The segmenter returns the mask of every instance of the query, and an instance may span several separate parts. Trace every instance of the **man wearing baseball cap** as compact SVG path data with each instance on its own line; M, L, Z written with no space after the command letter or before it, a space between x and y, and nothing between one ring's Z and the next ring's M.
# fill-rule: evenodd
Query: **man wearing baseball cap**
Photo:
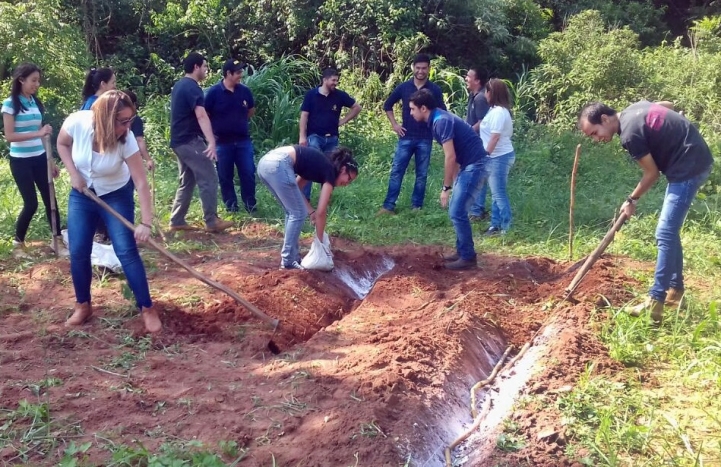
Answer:
M231 59L226 61L222 69L223 77L218 83L209 88L206 94L205 107L209 115L212 127L217 143L217 169L222 199L228 212L238 212L239 208L234 182L236 167L239 176L241 200L246 211L253 214L256 210L254 150L249 131L249 120L255 112L253 95L249 88L241 83L245 63Z

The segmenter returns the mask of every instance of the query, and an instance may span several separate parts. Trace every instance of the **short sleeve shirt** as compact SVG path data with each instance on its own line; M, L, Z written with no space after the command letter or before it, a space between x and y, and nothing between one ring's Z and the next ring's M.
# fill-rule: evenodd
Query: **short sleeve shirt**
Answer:
M688 180L704 172L713 164L713 158L707 144L694 125L688 120L676 112L658 104L642 101L631 105L622 111L619 116L619 132L621 143L633 159L638 160L647 155L651 155L659 170L665 175L669 182L678 182Z
M208 89L205 98L205 108L210 118L212 129L218 144L233 143L250 139L249 122L248 112L255 107L254 99L252 93L248 87L239 83L232 91L225 87L222 80Z
M341 90L335 90L331 92L326 96L321 93L319 88L314 88L306 93L301 107L301 111L309 113L307 127L307 135L315 134L322 136L338 136L339 132L339 123L342 107L352 108L355 104L355 100L348 94Z
M68 116L62 125L62 129L70 135L73 141L71 152L73 161L77 169L84 179L88 187L94 189L97 195L101 196L121 188L127 184L130 179L130 173L125 160L137 153L139 148L133 132L129 131L125 139L125 143L120 142L113 150L102 154L92 150L94 132L93 111L79 111Z
M383 108L384 111L392 111L394 106L398 101L402 101L402 125L406 130L405 135L399 139L414 140L432 140L430 128L423 122L417 122L410 114L410 97L417 91L421 89L427 89L431 91L436 101L437 107L443 110L447 110L443 100L443 96L441 88L431 81L427 81L421 88L417 88L413 78L396 87L384 103Z
M334 186L336 181L337 176L336 171L329 157L319 150L315 148L306 146L294 145L296 156L296 160L294 168L296 174L302 178L313 182L322 184L327 182Z
M36 132L40 130L42 123L42 115L34 98L28 99L21 95L20 100L27 110L20 109L18 113L14 107L11 98L4 99L0 112L14 116L14 131L18 133L27 133ZM10 143L10 156L17 158L25 158L38 156L45 153L44 147L41 138L34 138L29 140Z
M456 161L462 169L468 165L482 161L486 154L480 137L463 119L444 110L436 109L431 113L431 117L428 124L432 131L433 138L442 145L452 139L456 156Z
M136 138L139 137L144 137L144 123L141 117L137 116L136 116L133 121L130 129Z
M492 157L498 157L509 153L514 150L511 140L513 133L513 124L511 115L508 109L500 106L494 106L488 112L480 124L479 132L485 148L487 148L492 134L499 134L499 139L493 151L490 155Z
M195 113L195 108L199 106L204 107L204 94L198 83L190 77L183 77L174 85L171 94L171 110L170 147L174 148L190 142L194 139L203 135Z
M472 126L478 122L483 120L490 108L483 91L469 95L468 108L467 107L466 122Z

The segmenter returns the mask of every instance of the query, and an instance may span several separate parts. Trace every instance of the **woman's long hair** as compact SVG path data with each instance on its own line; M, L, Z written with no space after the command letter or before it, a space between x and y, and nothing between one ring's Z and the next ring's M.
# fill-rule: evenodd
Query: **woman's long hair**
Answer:
M131 108L134 115L135 113L135 107L130 99L125 93L115 90L103 93L96 101L92 107L94 122L94 141L98 146L99 152L104 154L116 148L119 142L124 144L127 133L118 139L115 132L116 120L119 112L127 108Z
M96 94L102 82L109 82L114 73L112 69L108 68L91 68L87 73L82 91L82 102L84 102L90 97Z
M22 92L22 84L21 79L26 79L33 73L38 72L42 77L42 71L38 66L32 63L23 63L18 65L14 71L11 87L11 100L15 114L16 115L22 111L26 111L30 110L23 105L20 99ZM33 97L42 115L44 112L44 107L39 98L35 94Z
M486 85L489 92L488 104L491 106L498 106L506 108L510 112L512 107L510 91L507 85L503 80L495 78L491 78Z
M331 161L336 171L336 177L340 174L343 167L345 167L348 173L358 175L358 164L355 160L352 152L349 148L341 146L331 151L330 156Z

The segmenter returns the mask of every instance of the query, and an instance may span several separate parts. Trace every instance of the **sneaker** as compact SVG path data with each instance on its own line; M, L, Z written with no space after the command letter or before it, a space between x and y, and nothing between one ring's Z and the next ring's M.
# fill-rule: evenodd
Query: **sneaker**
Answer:
M22 242L13 239L13 247L12 256L16 258L29 258L30 256L27 251L26 245Z
M290 265L281 265L280 269L295 269L302 270L306 269L297 261L293 261Z
M421 211L422 208L418 206L414 206L410 208L412 212L417 212Z
M488 212L484 212L479 215L469 215L469 220L472 222L480 222L488 218Z
M477 259L475 258L471 260L466 260L459 258L456 261L448 262L443 266L447 269L454 270L466 270L473 269L477 268Z
M182 231L191 231L198 230L198 228L187 224L172 225L172 223L169 227L169 230L173 232Z
M394 215L396 214L395 211L386 209L387 208L381 208L376 214L376 216Z
M493 226L491 226L485 231L483 235L488 236L493 236L502 235L506 233L506 232L499 227Z
M226 221L216 217L214 221L206 223L206 226L205 230L209 232L214 232L216 233L221 232L233 226L234 226L234 222L230 221Z
M457 252L455 252L447 255L443 255L443 260L449 262L457 261L460 257Z

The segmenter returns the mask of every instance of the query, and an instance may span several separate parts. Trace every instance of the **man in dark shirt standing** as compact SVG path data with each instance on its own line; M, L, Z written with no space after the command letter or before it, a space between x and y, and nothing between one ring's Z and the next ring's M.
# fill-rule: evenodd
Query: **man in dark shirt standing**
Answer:
M198 52L191 52L184 60L183 64L185 75L173 87L171 94L171 113L170 146L177 156L179 171L179 184L171 212L170 227L171 231L186 230L194 230L185 220L191 202L195 185L198 185L206 230L212 232L218 232L233 226L232 222L221 220L217 215L217 202L218 180L213 161L217 160L216 143L208 116L204 107L204 94L198 83L207 77L208 68L206 59Z
M411 117L409 104L411 96L420 89L428 89L432 94L438 107L445 110L441 89L434 83L428 80L430 65L430 57L425 54L418 54L413 61L413 78L397 86L384 103L383 108L391 124L399 139L393 159L387 195L378 214L394 214L396 203L401 189L403 178L412 156L415 155L415 164L416 178L411 200L411 208L416 211L422 208L424 201L426 186L427 174L430 162L432 139L430 128L423 122L417 121ZM398 124L393 111L393 107L398 101L402 101L402 126Z
M455 270L471 269L477 267L477 257L474 246L471 224L468 215L468 208L480 189L484 175L484 162L486 154L481 138L470 126L459 117L436 107L435 97L430 90L422 89L412 95L409 102L411 115L414 120L427 126L432 133L433 138L443 147L445 157L443 186L440 195L440 203L443 208L449 207L449 215L456 233L456 252L445 257L445 268ZM451 189L454 194L450 197Z
M486 99L483 89L486 83L486 75L479 67L468 69L465 80L469 93L468 103L466 117L466 121L473 129L477 133L479 133L480 124L487 113L490 107ZM487 217L487 212L485 207L485 203L487 192L487 184L484 184L469 211L469 217L471 221L479 221Z
M332 68L327 68L322 73L322 85L307 92L302 103L299 124L299 145L314 147L327 154L337 147L339 143L339 128L354 119L363 108L346 92L337 89L339 77L339 72ZM310 199L312 183L307 183L302 190L307 199ZM340 115L343 106L350 109L341 120Z
M213 132L217 142L217 169L222 199L228 212L237 212L239 208L234 183L236 167L240 182L240 194L245 210L250 213L256 212L256 190L254 150L249 131L249 120L255 113L253 94L248 87L241 83L244 65L239 61L230 59L226 61L222 69L223 79L209 89L205 97L205 109L209 116Z
M618 134L622 145L643 170L642 178L621 207L621 211L630 218L635 212L638 199L651 188L662 173L666 176L668 183L656 231L658 253L653 286L645 303L631 310L631 315L638 316L645 311L649 312L653 321L658 325L662 321L664 304L675 306L679 304L684 292L683 271L683 255L680 231L691 204L699 188L709 176L713 163L713 158L707 144L696 128L684 117L672 110L672 104L642 101L631 105L618 114L615 110L601 103L589 103L581 111L578 123L579 129L597 142L610 142L614 134Z

